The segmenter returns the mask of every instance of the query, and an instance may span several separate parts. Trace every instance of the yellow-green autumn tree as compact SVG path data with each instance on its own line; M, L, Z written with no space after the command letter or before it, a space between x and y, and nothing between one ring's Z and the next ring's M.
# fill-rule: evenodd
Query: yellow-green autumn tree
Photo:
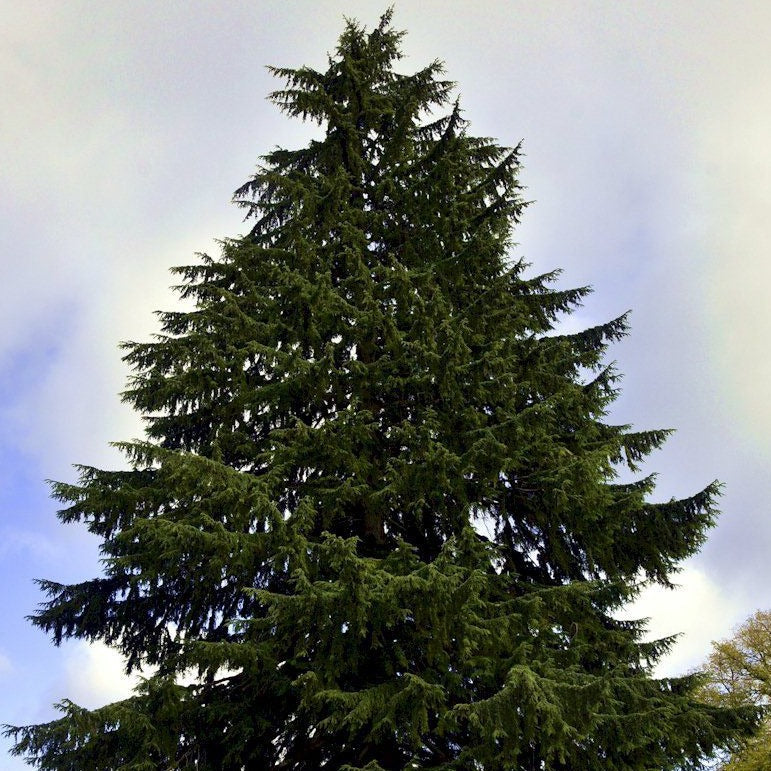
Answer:
M704 667L709 680L704 690L704 699L719 705L732 707L753 706L766 711L771 705L771 611L758 611L741 625L729 639L713 643L713 649ZM740 751L735 752L722 767L723 771L768 771L771 767L771 722L767 715L757 734L746 742Z

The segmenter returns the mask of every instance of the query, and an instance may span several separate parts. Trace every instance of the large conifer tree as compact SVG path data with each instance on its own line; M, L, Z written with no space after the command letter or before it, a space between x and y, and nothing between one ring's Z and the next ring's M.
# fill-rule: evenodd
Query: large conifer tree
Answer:
M696 551L713 519L714 485L685 500L653 504L651 478L621 485L614 478L619 465L632 468L665 439L665 431L634 432L604 421L614 394L614 371L603 363L606 345L626 330L623 317L575 335L556 334L555 323L587 293L552 289L554 273L533 278L509 256L511 231L524 206L517 180L518 152L470 134L438 62L410 76L397 73L400 38L386 15L371 33L349 22L325 73L306 68L273 70L287 85L272 97L282 110L325 127L324 137L299 150L275 150L235 196L251 220L248 235L223 242L220 255L177 270L195 310L162 314L163 333L154 342L129 344L126 358L136 371L125 397L147 419L147 441L123 444L131 469L117 472L83 467L80 484L55 484L63 522L82 522L103 541L104 576L70 586L42 580L48 600L32 619L58 643L67 638L104 641L126 655L128 671L147 666L153 673L131 698L90 711L64 700L56 722L12 729L17 750L44 769L369 769L669 769L690 767L746 730L750 717L696 702L692 678L654 679L650 669L668 643L641 643L642 625L613 617L643 579L667 583L678 562Z

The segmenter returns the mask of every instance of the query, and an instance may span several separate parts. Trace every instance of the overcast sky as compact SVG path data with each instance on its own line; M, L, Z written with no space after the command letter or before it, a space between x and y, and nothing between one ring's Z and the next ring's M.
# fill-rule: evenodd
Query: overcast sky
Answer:
M404 0L396 5L395 25L406 29L404 71L441 57L457 86L473 133L497 137L506 146L524 139L526 195L533 201L517 234L516 254L532 261L534 273L563 267L565 285L592 284L596 291L576 316L576 324L593 325L632 308L632 336L611 351L626 379L612 419L642 428L673 427L679 431L645 468L660 473L659 499L692 494L717 477L725 483L721 520L701 554L684 567L677 592L652 591L633 612L651 616L651 634L684 633L661 673L682 672L702 661L710 645L756 609L771 607L771 519L768 515L771 424L768 294L771 276L771 3L765 2L647 2ZM58 649L23 619L41 598L32 583L34 576L69 581L93 577L97 568L97 545L76 526L59 525L43 479L73 480L72 463L113 466L122 462L107 442L141 435L140 422L117 398L127 376L116 345L122 339L144 339L157 329L152 311L175 304L168 267L189 262L196 251L215 251L214 239L244 232L240 212L229 203L232 191L250 176L260 155L276 145L295 146L307 138L309 129L280 115L264 98L276 86L264 64L323 67L348 14L372 27L386 3L321 0L174 2L0 0L0 525L0 722L25 723L51 719L51 703L66 696L91 707L127 693L118 661L108 650L75 642Z

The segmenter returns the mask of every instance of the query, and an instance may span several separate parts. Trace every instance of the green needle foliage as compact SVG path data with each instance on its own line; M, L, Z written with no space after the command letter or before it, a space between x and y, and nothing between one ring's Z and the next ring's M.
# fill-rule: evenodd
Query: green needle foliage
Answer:
M553 288L554 273L526 278L526 266L509 258L511 232L525 207L517 177L520 152L471 135L438 61L409 76L396 71L401 39L388 12L372 32L348 21L327 71L275 68L286 87L271 96L283 112L323 126L323 137L298 150L277 149L235 196L253 226L247 235L222 242L220 255L177 270L195 310L160 314L163 333L153 342L128 344L126 358L136 372L124 397L147 419L147 441L123 444L130 470L81 469L80 484L54 484L63 522L81 522L102 540L104 575L72 586L41 580L48 599L32 620L58 644L67 637L106 642L126 656L128 672L144 666L152 673L131 698L90 711L64 700L61 718L48 724L10 728L16 751L43 769L258 769L392 771L399 769L688 769L752 728L755 713L701 704L692 693L698 678L654 679L650 669L672 641L641 642L644 624L614 618L644 579L666 584L679 562L696 551L713 521L716 484L687 499L651 504L652 478L620 484L617 468L633 468L666 438L667 431L636 432L604 422L614 395L615 372L603 363L606 345L625 333L624 317L574 335L558 334L555 326L588 292Z

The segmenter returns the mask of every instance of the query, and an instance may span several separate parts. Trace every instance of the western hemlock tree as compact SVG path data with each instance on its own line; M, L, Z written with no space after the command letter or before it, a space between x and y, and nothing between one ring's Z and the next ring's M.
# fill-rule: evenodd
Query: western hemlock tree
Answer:
M11 729L16 751L44 769L381 769L668 769L689 767L749 729L754 716L699 703L692 694L696 678L654 679L649 669L671 642L642 643L643 624L613 617L644 579L666 584L679 561L696 551L714 517L715 484L689 499L651 504L652 478L621 485L615 478L619 464L633 468L667 436L665 431L634 432L603 420L614 397L614 370L602 362L607 344L625 333L624 317L577 334L556 334L555 325L588 291L553 289L554 274L527 278L524 264L509 259L511 230L524 208L517 179L519 153L470 134L438 61L411 76L397 73L400 39L387 13L371 33L349 21L326 71L275 68L287 86L271 96L284 112L324 126L324 137L299 150L275 150L235 197L253 223L248 235L222 242L221 255L181 269L181 296L195 300L195 310L161 314L163 333L152 343L130 343L125 356L136 372L124 397L147 419L147 441L124 443L129 471L82 468L80 484L54 484L63 522L80 521L103 540L104 576L71 586L42 580L48 599L32 619L58 643L67 638L104 641L126 655L128 671L147 666L153 672L131 698L90 711L64 700L61 720Z

